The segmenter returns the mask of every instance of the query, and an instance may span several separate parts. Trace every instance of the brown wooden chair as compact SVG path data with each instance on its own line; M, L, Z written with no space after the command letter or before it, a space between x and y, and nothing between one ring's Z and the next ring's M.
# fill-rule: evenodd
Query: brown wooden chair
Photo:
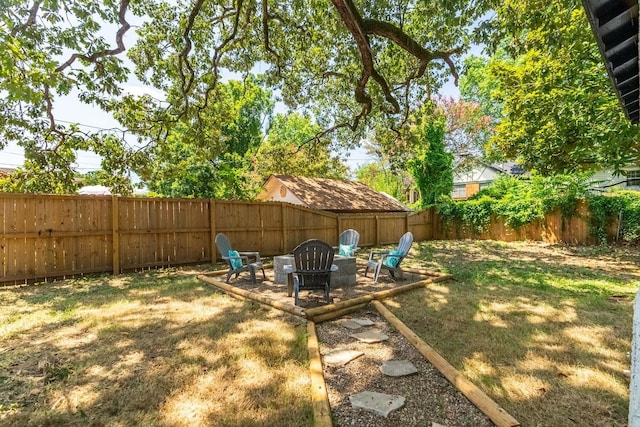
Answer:
M294 300L296 306L299 300L299 292L303 290L323 290L326 302L330 303L330 286L331 272L337 270L337 266L333 265L334 251L333 247L323 241L316 239L312 239L304 242L299 245L293 250L294 262L293 270Z

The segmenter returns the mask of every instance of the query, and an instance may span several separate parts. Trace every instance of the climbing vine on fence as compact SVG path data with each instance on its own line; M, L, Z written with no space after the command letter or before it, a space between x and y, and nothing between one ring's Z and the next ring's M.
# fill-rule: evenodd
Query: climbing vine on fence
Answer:
M478 233L486 231L493 217L501 217L507 226L517 228L545 218L549 214L559 208L564 219L577 215L578 202L586 199L590 217L590 231L601 242L606 242L608 226L621 218L618 237L621 241L634 242L640 239L640 193L629 191L622 191L606 195L597 195L593 193L592 184L585 175L559 175L544 177L534 174L527 179L521 179L510 176L502 176L490 186L464 201L454 201L448 197L441 198L435 206L439 215L447 224L459 223Z
M587 198L590 214L590 223L591 233L597 237L599 242L604 243L607 241L607 230L611 224L619 220L616 236L617 241L636 243L640 240L640 193L633 191L620 191L610 195L592 195Z

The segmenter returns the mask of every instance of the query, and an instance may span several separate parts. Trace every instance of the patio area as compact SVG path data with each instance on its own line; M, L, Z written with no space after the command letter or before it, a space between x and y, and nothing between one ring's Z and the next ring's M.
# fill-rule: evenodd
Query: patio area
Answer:
M352 286L344 285L331 288L330 297L333 304L361 297L381 291L388 290L413 283L431 277L437 277L438 274L425 271L405 270L403 280L396 277L395 281L389 274L381 274L377 283L373 283L373 272L369 270L368 277L364 276L366 264L359 261L356 265L356 284ZM277 283L273 266L265 266L266 278L263 279L262 272L257 272L256 276L257 282L252 284L248 273L243 273L237 278L231 277L229 285L255 294L283 304L294 306L294 296L288 296L286 283ZM327 305L321 291L301 291L298 308L308 309ZM205 276L215 280L207 281L215 286L217 281L224 285L224 276L217 272Z

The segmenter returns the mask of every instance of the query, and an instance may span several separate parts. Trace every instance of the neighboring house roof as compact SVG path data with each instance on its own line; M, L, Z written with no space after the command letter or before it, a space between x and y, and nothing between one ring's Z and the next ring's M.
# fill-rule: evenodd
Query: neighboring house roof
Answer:
M478 163L476 167L456 173L454 175L454 184L461 184L475 182L490 182L496 179L500 174L508 174L514 176L520 176L526 174L526 171L517 163L510 161L509 162L495 163L490 164Z
M521 165L517 163L512 161L497 163L493 163L488 166L493 168L501 172L512 175L517 176L525 174L526 172Z
M99 185L93 185L89 186L85 186L79 189L77 192L82 195L111 195L111 192L109 188L105 186Z
M374 190L362 183L332 179L300 177L288 175L271 175L264 185L265 189L256 197L261 200L267 200L284 201L305 206L312 209L345 212L394 212L411 210L388 195Z
M639 36L638 15L638 0L583 0L583 5L589 20L611 81L625 113L632 123L638 123L640 119L640 92L638 40Z
M6 177L17 169L14 168L0 168L0 177Z

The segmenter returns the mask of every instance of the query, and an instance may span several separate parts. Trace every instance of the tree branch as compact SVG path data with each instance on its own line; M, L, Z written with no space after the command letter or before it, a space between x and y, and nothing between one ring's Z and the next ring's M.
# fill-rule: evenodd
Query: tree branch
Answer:
M363 106L360 114L355 118L354 123L358 123L362 117L368 116L372 108L372 99L366 89L367 84L371 78L379 85L387 102L392 106L391 113L396 114L400 112L401 108L386 79L379 73L374 64L374 55L371 48L369 36L373 35L386 38L408 53L419 61L419 66L413 75L406 80L404 85L408 86L412 80L422 77L426 72L428 65L432 60L441 59L448 65L457 85L458 81L458 75L450 55L462 52L462 48L456 48L449 51L434 51L426 49L419 44L401 28L387 22L369 19L362 19L352 0L331 0L341 19L355 40L359 51L363 68L355 89L355 100Z
M387 81L376 69L374 65L374 58L370 44L368 31L363 21L352 0L331 0L337 10L343 22L354 38L359 50L363 67L360 78L355 89L355 97L357 102L363 105L362 112L355 118L355 123L359 122L361 118L369 114L372 108L372 98L366 90L366 86L370 78L373 78L380 87L387 102L393 106L391 113L396 114L401 110L398 102L393 95Z
M230 35L217 46L215 48L212 60L211 67L209 68L209 72L213 72L214 77L205 92L205 97L203 103L198 107L199 111L204 110L208 104L209 96L216 86L218 81L219 73L218 69L224 48L235 40L240 23L241 11L243 4L243 0L238 0L238 4L235 13L227 15L228 10L225 10L219 19L222 24L225 18L234 15L233 27Z
M188 18L182 37L185 44L178 56L179 65L178 67L181 78L181 92L186 95L190 90L195 79L195 74L188 57L192 47L192 43L190 37L190 33L193 28L195 20L198 15L205 0L198 0L194 5ZM183 69L185 63L189 74L188 79L185 75ZM185 102L186 106L185 110L188 109L188 97L185 95Z
M125 46L123 40L124 34L130 29L130 24L126 21L125 16L129 6L130 0L121 0L118 17L121 25L116 34L116 42L118 47L114 49L105 50L97 52L89 56L82 54L75 53L64 63L55 69L56 72L61 72L72 64L77 59L82 59L91 63L96 63L101 58L108 56L115 56L125 51Z
M423 76L430 61L440 59L447 63L454 77L456 85L458 81L458 74L452 61L450 56L463 52L461 47L455 48L449 51L432 51L424 48L400 28L390 23L376 20L367 19L362 21L362 28L366 35L375 35L386 38L413 56L420 61L420 66L413 78L418 78Z
M279 54L270 46L269 33L269 27L268 23L271 18L268 8L268 0L262 0L262 28L264 39L264 45L266 52L270 54L275 57L276 61L276 65L277 75L281 77L281 65L280 67L281 58Z
M25 30L26 28L35 24L35 20L37 16L42 1L35 1L32 7L29 11L29 17L25 23L18 25L11 31L11 36L15 36L19 33Z

